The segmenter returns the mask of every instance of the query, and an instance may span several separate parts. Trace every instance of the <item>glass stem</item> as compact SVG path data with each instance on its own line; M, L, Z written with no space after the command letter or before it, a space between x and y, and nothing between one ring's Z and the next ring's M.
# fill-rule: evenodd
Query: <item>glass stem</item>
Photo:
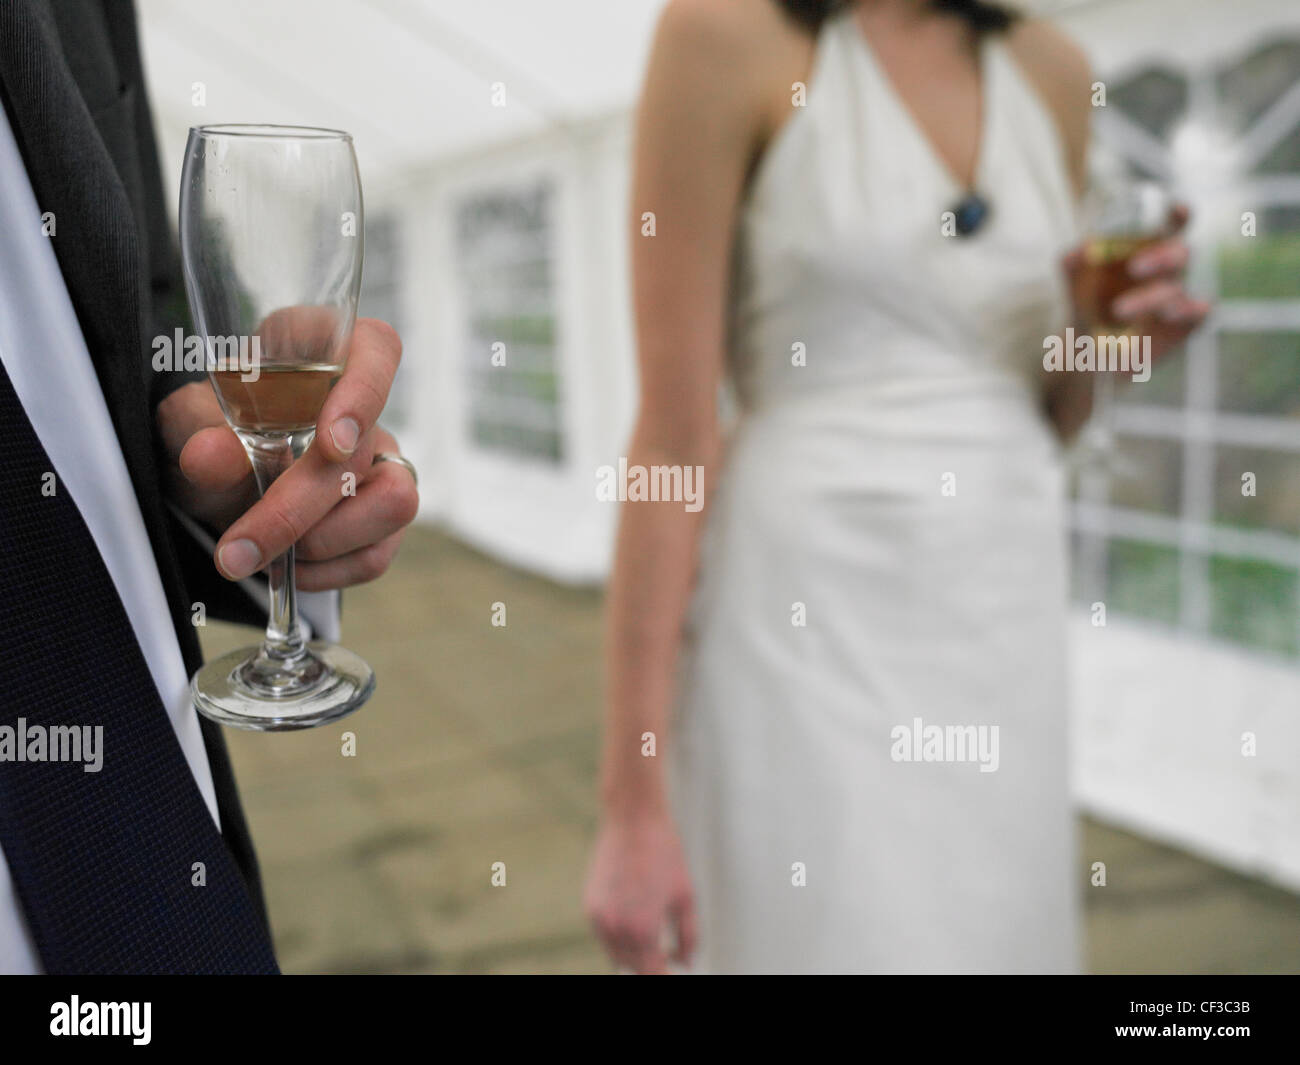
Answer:
M304 656L304 642L297 616L295 573L295 549L291 545L288 550L272 561L267 567L269 604L268 617L262 656L289 667ZM260 494L264 496L272 484L310 445L313 432L271 436L240 432L240 436L251 461Z
M1098 435L1103 449L1108 453L1114 448L1114 420L1115 386L1114 376L1108 372L1101 372L1096 378L1094 384L1094 394L1093 417L1096 421Z

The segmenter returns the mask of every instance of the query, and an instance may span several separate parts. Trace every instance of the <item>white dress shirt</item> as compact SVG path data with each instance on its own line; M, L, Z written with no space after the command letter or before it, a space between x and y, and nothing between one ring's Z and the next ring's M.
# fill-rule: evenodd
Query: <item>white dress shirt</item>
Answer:
M79 509L117 591L188 764L211 815L219 827L216 795L199 723L189 692L189 680L148 536L100 385L50 241L42 232L41 213L5 112L0 108L0 217L6 221L0 237L0 359L57 475L57 491L68 493ZM42 969L13 887L8 865L0 850L0 973L37 973ZM337 593L329 592L302 607L320 616L322 634L332 639L337 627ZM110 738L102 754L107 764L114 756Z

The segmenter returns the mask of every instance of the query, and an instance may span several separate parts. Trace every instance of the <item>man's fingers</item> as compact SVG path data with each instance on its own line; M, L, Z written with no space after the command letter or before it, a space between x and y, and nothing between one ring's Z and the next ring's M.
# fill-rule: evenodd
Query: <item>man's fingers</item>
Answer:
M185 384L174 391L159 403L156 419L164 450L169 457L178 456L193 433L202 427L220 427L226 425L225 418L211 384L206 381Z
M181 450L178 461L181 472L195 488L205 491L223 491L241 485L253 472L245 450L233 430L223 425L200 430L192 435Z
M230 580L242 579L261 569L295 543L344 498L349 476L359 482L371 454L368 441L353 459L344 465L331 463L312 448L274 482L264 496L227 529L216 547L215 558L219 570Z
M263 362L270 365L285 364L320 363L330 360L336 347L337 334L342 322L340 312L335 306L295 305L274 310L261 324L258 331Z
M298 544L297 558L301 561L324 561L337 558L383 539L407 526L415 518L419 500L414 479L409 471L397 464L386 462L374 466L357 490L355 498L346 498L306 534Z
M351 507L347 519L327 526L306 549L339 564L306 576L303 587L338 586L372 579L386 569L395 551L398 532L411 519L417 500L412 486L393 479L393 471L371 472L370 463L375 448L392 439L381 431L372 431L387 399L401 355L401 341L387 323L364 318L356 323L343 374L323 404L313 446L274 482L264 496L228 528L216 547L216 567L230 580L240 580L261 569L313 530L343 499L358 496L368 480L376 481L366 492L365 507ZM329 320L294 309L268 317L262 329L267 346L277 350L292 350L302 362L304 350L325 334ZM234 478L234 469L247 469L246 459L236 465L229 444L240 445L231 433L226 440L203 431L187 444L183 470L188 476L217 478L221 469Z
M376 422L386 402L401 356L401 341L393 327L375 319L361 319L356 324L343 375L328 395L318 421L314 447L330 462L342 462L351 455L364 435Z
M377 579L387 571L400 546L403 531L399 531L383 539L336 558L320 562L298 561L296 565L296 586L303 591L321 591L353 586Z

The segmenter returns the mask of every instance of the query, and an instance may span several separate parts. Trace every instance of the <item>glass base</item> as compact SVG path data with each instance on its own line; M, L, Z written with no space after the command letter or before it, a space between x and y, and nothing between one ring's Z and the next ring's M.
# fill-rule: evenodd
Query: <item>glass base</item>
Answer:
M191 689L196 709L204 716L227 726L260 731L283 731L309 728L335 721L358 709L371 695L375 686L374 672L364 660L344 648L321 640L305 645L311 659L295 671L300 683L267 685L257 665L263 660L260 646L236 650L205 664L191 679Z

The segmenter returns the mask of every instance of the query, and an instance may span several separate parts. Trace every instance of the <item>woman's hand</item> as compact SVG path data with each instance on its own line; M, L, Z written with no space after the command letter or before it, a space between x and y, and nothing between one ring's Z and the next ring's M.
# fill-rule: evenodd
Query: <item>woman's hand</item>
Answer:
M1211 309L1209 303L1191 298L1182 283L1190 255L1187 243L1179 235L1190 217L1187 208L1179 204L1171 213L1168 237L1141 250L1131 258L1128 268L1131 285L1118 295L1109 308L1094 308L1084 277L1084 250L1078 247L1067 256L1063 264L1074 302L1076 329L1089 329L1089 317L1103 315L1113 323L1126 326L1136 336L1150 336L1150 355L1153 366L1179 346L1202 322ZM1046 410L1062 441L1070 442L1091 416L1093 401L1092 374L1050 374L1044 393Z
M1151 356L1153 365L1183 342L1202 322L1210 311L1210 304L1189 296L1183 284L1190 255L1189 247L1180 234L1191 215L1185 206L1177 205L1171 215L1168 237L1143 249L1133 256L1128 265L1132 286L1121 293L1109 308L1096 308L1116 323L1129 326L1135 335L1151 337ZM1086 322L1088 309L1080 283L1085 254L1081 248L1070 253L1064 264L1076 307L1076 320Z
M398 452L394 437L376 426L400 359L401 343L394 330L382 322L363 318L356 325L345 371L325 401L312 447L259 499L248 457L234 432L228 427L210 383L193 383L176 390L159 404L156 416L166 455L169 496L187 513L222 534L213 560L227 579L241 579L262 568L293 544L298 546L297 585L303 591L335 589L375 579L387 569L418 506L418 494L410 472L392 461L371 465L376 452ZM355 476L354 486L343 479L349 473Z
M665 812L606 815L598 836L584 894L584 906L598 936L616 963L639 974L667 974L669 958L686 963L697 945L696 914L690 882L677 831L670 815ZM666 933L676 940L671 955L664 945Z

